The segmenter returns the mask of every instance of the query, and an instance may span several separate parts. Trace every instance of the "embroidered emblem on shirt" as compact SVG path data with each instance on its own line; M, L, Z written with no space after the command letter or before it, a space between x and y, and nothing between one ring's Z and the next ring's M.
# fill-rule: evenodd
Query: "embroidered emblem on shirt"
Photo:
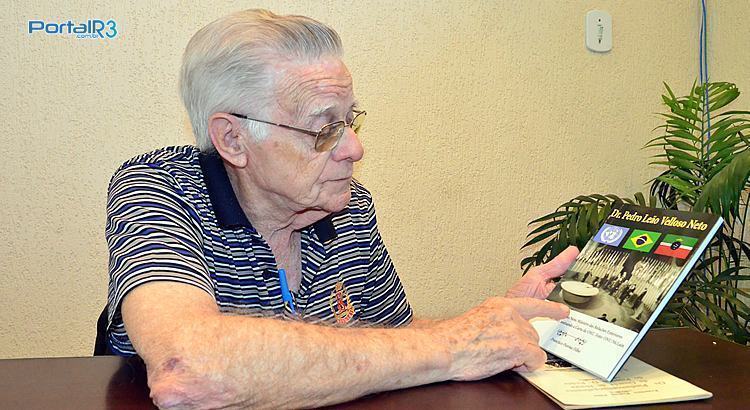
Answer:
M349 322L353 317L355 313L355 308L351 301L343 282L338 281L336 284L329 297L329 303L331 310L333 313L337 324L343 325Z

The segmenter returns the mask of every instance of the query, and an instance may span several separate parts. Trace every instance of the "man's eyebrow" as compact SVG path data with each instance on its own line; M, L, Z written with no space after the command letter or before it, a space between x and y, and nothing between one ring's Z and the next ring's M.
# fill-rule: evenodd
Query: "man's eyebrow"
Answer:
M319 107L311 111L308 117L316 117L321 116L325 114L333 113L337 109L336 105L331 104L327 106ZM359 105L359 101L354 101L349 109L356 109Z
M336 106L334 105L327 105L329 106L320 107L313 109L308 116L309 117L316 117L333 112L336 108Z

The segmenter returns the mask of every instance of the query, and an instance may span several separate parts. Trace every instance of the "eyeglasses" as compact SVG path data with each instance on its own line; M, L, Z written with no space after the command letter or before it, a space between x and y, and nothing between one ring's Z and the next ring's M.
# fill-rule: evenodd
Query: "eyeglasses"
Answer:
M247 120L259 122L284 128L300 132L315 137L315 150L318 152L324 152L329 151L335 148L347 127L351 127L354 132L358 134L366 116L366 111L353 110L354 116L350 122L343 121L338 121L326 124L317 131L309 130L292 126L258 119L250 118L244 115L234 113L230 113L230 115Z

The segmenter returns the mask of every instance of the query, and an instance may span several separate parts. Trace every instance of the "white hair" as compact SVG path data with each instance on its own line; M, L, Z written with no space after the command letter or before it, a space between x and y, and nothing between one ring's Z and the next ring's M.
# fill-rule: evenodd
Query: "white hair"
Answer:
M270 66L274 60L283 59L294 61L313 61L325 56L341 56L343 52L339 35L331 28L310 18L302 16L280 16L266 10L253 9L234 13L216 20L199 30L190 40L184 53L180 79L180 93L191 122L197 145L202 152L214 152L215 148L208 134L208 117L217 112L236 113L267 120L268 110L275 100L274 85L275 75ZM264 138L268 127L254 121L246 121L249 134L258 139Z

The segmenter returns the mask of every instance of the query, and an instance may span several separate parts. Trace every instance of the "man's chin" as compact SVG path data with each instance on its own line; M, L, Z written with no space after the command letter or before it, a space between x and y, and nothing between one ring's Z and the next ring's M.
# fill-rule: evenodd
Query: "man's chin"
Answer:
M341 194L335 198L334 198L328 203L326 207L326 211L333 213L339 212L346 208L350 202L351 196L351 192L347 190L346 192Z

